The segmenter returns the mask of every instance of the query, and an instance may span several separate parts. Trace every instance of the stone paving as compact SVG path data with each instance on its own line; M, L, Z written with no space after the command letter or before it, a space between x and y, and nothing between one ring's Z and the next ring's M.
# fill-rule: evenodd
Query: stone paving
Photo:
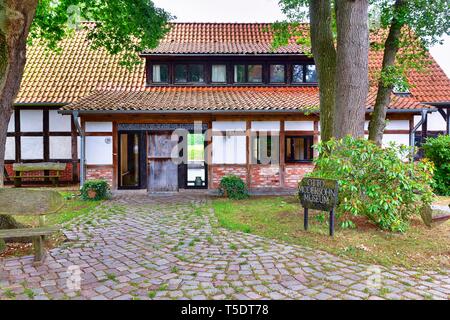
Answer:
M31 256L0 260L0 299L342 299L450 299L450 271L417 271L366 265L309 248L291 245L253 235L229 231L218 227L214 214L206 204L207 200L197 195L158 196L136 195L131 196L121 195L99 207L91 213L65 226L64 232L69 240L60 247L50 250L46 261L41 267L33 267Z

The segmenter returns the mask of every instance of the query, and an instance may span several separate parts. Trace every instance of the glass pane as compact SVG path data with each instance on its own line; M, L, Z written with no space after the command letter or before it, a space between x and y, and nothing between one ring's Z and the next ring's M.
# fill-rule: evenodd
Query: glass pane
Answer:
M289 160L292 158L292 154L291 150L292 150L291 146L292 140L291 138L287 138L286 140L286 144L285 148L286 152L286 159L290 159Z
M262 82L262 65L249 65L248 68L248 82L255 83L256 83Z
M293 65L293 77L292 81L295 83L299 83L303 82L303 65Z
M275 83L283 83L285 80L285 66L283 65L271 65L270 68L270 82Z
M199 64L194 64L189 66L190 78L190 82L204 82L204 69L203 65Z
M153 65L153 82L157 83L161 82L165 83L168 82L168 66L166 65Z
M221 83L226 82L226 65L212 65L212 70L211 81Z
M306 82L317 82L316 67L315 65L307 65L306 68Z
M187 82L187 66L185 65L176 65L175 68L175 82Z
M244 83L245 81L245 66L243 65L235 65L234 68L234 82L237 83Z
M304 142L305 142L303 138L295 138L294 141L294 160L305 160L304 147Z
M205 142L203 134L191 134L191 133L187 135L187 152L188 156L187 171L187 187L206 187L206 169L204 159L204 152L205 154L204 145Z
M120 135L120 185L123 187L139 187L139 153L140 149L139 144L139 134L131 134L125 133Z

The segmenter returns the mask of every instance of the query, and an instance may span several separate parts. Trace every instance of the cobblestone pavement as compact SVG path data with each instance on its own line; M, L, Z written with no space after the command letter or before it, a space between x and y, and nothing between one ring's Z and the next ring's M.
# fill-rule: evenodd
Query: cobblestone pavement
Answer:
M104 204L91 213L66 226L64 232L70 241L58 248L50 250L46 262L40 267L32 267L32 256L0 260L0 299L450 299L450 272L414 271L397 268L386 268L361 264L319 251L299 246L290 245L253 235L233 232L218 227L213 212L205 206L205 200L197 196L168 196L122 195Z

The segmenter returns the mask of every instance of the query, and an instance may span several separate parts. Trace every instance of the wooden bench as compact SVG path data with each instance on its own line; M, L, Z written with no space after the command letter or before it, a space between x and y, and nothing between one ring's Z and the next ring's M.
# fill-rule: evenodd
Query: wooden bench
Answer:
M66 169L66 163L60 163L42 162L40 163L14 163L13 166L14 176L9 176L13 179L15 187L20 187L23 179L32 178L40 178L49 179L56 188L59 184L59 179L62 171ZM39 172L44 171L43 175L34 174L30 175L26 175L23 173L30 172ZM54 171L56 174L44 174L48 171Z
M45 258L44 237L51 235L59 231L60 227L58 226L53 226L49 227L28 228L20 229L14 229L0 230L0 239L9 239L16 238L31 237L33 240L33 246L34 250L35 258L34 257L35 264L41 264Z
M36 190L8 188L0 188L0 215L15 216L32 216L39 217L39 227L34 228L0 229L0 240L19 238L32 238L35 255L35 265L39 265L44 261L45 253L43 242L46 236L56 233L61 228L58 226L45 226L45 215L57 213L64 205L64 199L58 192L51 190Z

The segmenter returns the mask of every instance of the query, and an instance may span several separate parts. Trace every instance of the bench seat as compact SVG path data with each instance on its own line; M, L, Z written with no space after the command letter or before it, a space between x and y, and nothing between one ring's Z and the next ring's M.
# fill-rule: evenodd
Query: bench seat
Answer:
M4 229L0 230L0 239L13 238L27 237L46 236L56 233L61 228L57 226L49 226L47 227L30 228L12 229Z

